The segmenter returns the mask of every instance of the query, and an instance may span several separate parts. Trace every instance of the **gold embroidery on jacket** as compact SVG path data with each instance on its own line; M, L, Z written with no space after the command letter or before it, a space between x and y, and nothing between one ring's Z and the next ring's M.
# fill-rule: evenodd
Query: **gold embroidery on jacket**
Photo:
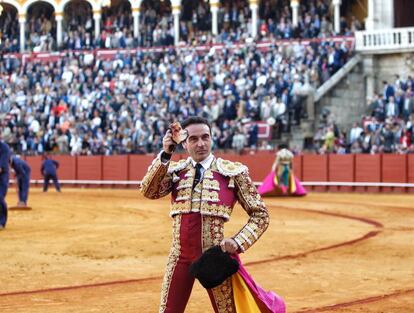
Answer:
M192 181L194 181L190 178L186 178L188 179L181 179L176 189L178 190L186 188L192 188Z
M214 216L210 216L202 215L202 229L203 251L204 251L213 246L219 245L224 237L224 224L225 220L222 218ZM223 284L212 289L211 289L215 303L219 313L227 313L236 312L234 307L232 290L231 279L227 279Z
M215 180L209 179L205 177L203 181L203 188L210 190L213 190L220 191L220 187L219 182Z
M223 218L215 216L202 215L203 220L202 240L203 238L203 251L204 251L211 247L215 245L219 245L221 241L224 237L224 224L225 220Z
M202 190L201 197L202 201L217 202L219 202L219 196L217 191Z
M161 291L161 297L159 313L165 312L167 303L170 286L173 274L180 255L180 248L181 250L180 239L181 215L175 215L173 222L173 234L172 245L168 259L166 269L163 280Z
M189 188L185 188L187 189L182 189L178 191L176 201L186 200L190 200L192 192L193 191Z
M211 289L219 313L231 313L236 312L234 305L233 296L233 292L232 288L231 277L229 277L220 285L216 287Z
M211 170L212 169L209 169L205 171L203 177L205 179L212 179L214 178L213 173Z
M170 161L168 168L168 173L178 172L187 167L191 162L190 158L185 159L187 160L180 160L177 162L174 161Z
M191 201L185 201L183 202L173 202L171 206L170 216L173 216L177 214L188 213L191 211Z
M227 206L223 205L213 204L209 204L205 202L201 202L201 208L200 210L202 214L217 216L224 218L227 221L229 219L232 212L232 207Z
M246 250L257 241L257 239L261 236L268 226L269 222L269 216L265 205L248 175L241 174L235 177L235 182L238 200L243 208L249 214L249 219L247 223L238 233L234 238L240 246L242 250Z
M159 159L154 159L154 160L147 173L143 179L141 185L141 191L144 196L151 199L157 199L162 197L166 195L171 191L172 183L172 178L170 174L167 174L167 167L161 163Z
M234 188L235 186L234 181L234 177L230 177L229 183L228 186L230 188Z
M229 177L235 176L245 172L247 173L248 171L246 166L238 162L233 162L228 160L224 160L220 158L218 158L216 162L216 166L218 171L223 175Z

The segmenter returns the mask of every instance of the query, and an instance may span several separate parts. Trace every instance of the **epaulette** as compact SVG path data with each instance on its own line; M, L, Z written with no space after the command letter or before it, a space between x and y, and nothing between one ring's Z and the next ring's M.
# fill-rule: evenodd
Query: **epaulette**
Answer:
M248 173L248 168L244 165L242 163L229 161L228 160L224 160L220 158L217 158L216 165L218 170L221 174L225 176L232 177L236 176L244 172Z
M179 162L171 161L170 162L168 169L168 173L172 173L177 172L185 168L190 164L191 160L192 159L189 158L185 159L184 161L184 159L177 161Z

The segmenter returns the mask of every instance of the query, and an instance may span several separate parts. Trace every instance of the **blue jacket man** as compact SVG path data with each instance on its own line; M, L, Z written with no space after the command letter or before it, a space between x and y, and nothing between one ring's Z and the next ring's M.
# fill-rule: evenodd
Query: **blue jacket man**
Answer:
M30 181L31 168L25 161L16 156L12 156L10 159L10 165L15 172L16 176L16 180L18 188L18 197L19 199L18 206L23 206L23 207L27 206L28 194L29 193Z
M0 229L5 228L7 221L7 205L5 199L7 193L9 182L9 161L10 151L8 145L0 140Z
M50 179L52 179L55 187L58 192L60 192L60 186L57 175L57 168L59 167L59 163L55 160L49 159L46 155L45 158L42 164L41 169L41 173L44 177L43 192L46 192L48 189L48 187Z

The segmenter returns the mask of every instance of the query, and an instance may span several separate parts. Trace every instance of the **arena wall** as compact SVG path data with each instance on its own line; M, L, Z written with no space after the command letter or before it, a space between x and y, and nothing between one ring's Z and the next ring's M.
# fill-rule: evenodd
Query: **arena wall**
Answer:
M363 154L357 155L309 155L295 156L293 167L295 174L310 191L357 192L414 192L414 155L393 155L389 154L377 155L367 155ZM123 187L136 188L146 172L154 157L153 155L92 156L56 156L52 157L59 162L58 176L64 185L77 186ZM254 154L245 154L215 153L216 156L234 161L238 161L248 166L251 178L257 183L261 182L270 170L274 159L274 152L259 152ZM41 160L40 156L25 157L32 169L32 182L36 185L41 184L42 178L40 170ZM176 154L173 159L186 158L184 154Z

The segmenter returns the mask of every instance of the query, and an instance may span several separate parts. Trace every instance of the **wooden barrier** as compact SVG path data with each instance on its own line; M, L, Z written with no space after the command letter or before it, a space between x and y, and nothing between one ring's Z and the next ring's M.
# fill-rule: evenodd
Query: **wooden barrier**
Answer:
M253 181L261 181L268 175L270 171L275 158L274 154L259 154L255 156L247 155L243 155L238 161L242 163L248 167L250 176Z
M329 181L328 168L328 155L303 155L302 164L302 168L303 172L302 177L303 181L325 182ZM326 191L328 187L322 186L311 187L312 190L319 191Z
M77 178L77 158L69 155L57 155L52 157L50 157L58 162L59 162L58 175L58 179L61 180L76 180ZM75 184L69 184L70 187L75 186Z
M42 157L40 156L33 156L29 157L26 157L25 159L31 169L31 179L35 179L36 180L41 179L43 178L41 172Z
M57 161L59 163L58 174L58 178L64 180L75 180L78 178L76 177L77 171L77 159L78 158L67 155L56 155L58 156L53 156L52 159Z
M350 154L346 155L329 155L329 166L328 164L329 180L331 182L355 182L355 156ZM330 186L329 189L330 191L349 192L353 191L353 186Z
M407 155L384 154L382 157L382 164L381 168L382 172L382 182L407 182ZM405 188L397 187L382 187L382 191L387 192L393 191L400 192L406 192Z
M381 155L369 155L359 154L355 156L355 182L382 182L381 177ZM378 192L380 189L380 187L355 187L356 191L364 192L365 191Z
M330 155L306 155L294 156L293 167L296 177L305 183L307 182L311 184L307 189L316 191L377 192L381 191L388 192L414 192L414 188L410 186L379 186L385 183L405 183L414 184L414 155L394 155L390 154L376 155ZM91 181L97 181L96 185L113 187L120 185L124 187L137 188L137 184L121 184L125 182L142 180L155 155L91 156L64 156L50 156L59 162L58 176L60 180L79 181L90 181L84 184L94 184ZM241 162L247 166L252 180L256 182L261 182L271 169L276 155L272 152L260 152L253 154L245 154L215 153L215 157L221 157L228 160ZM42 180L40 171L42 160L41 156L24 157L32 169L32 180ZM183 158L187 158L187 154L177 153L172 159L176 161ZM370 183L375 186L352 186L352 183Z
M153 155L129 155L128 180L142 180L148 169L148 168L151 164L154 157ZM140 186L136 185L130 185L129 188L137 188Z
M408 156L407 154L407 182L410 183L414 183L414 156L413 154L409 154ZM414 193L414 188L410 188L409 187L408 192Z
M77 156L77 180L103 180L103 156Z
M128 172L129 164L129 157L126 155L119 156L108 156L103 158L103 172L102 174L103 180L128 180L129 170Z
M293 170L295 175L299 180L303 180L303 159L301 155L297 155L299 156L295 156L293 162Z

